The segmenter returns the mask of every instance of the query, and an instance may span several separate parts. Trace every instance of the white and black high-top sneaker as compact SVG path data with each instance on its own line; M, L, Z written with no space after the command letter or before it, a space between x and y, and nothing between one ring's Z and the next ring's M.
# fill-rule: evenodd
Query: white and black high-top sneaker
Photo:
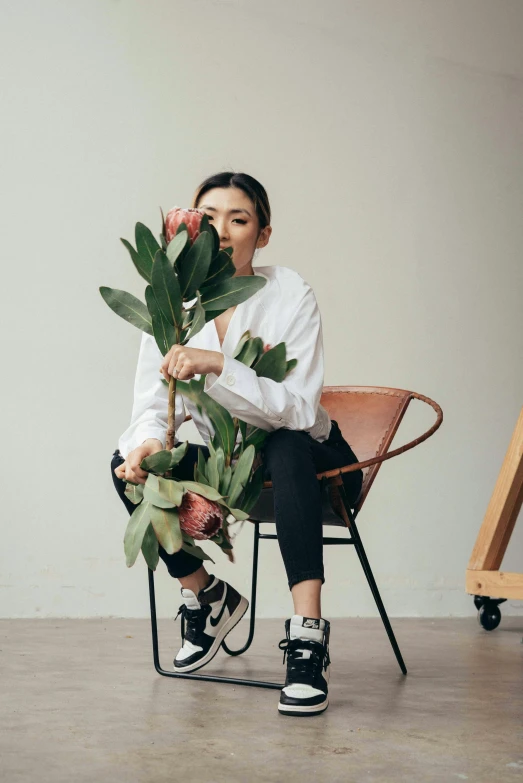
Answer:
M287 671L285 684L281 692L278 708L280 713L286 715L315 715L324 711L328 706L328 686L330 659L328 646L330 631L330 623L326 620L293 615L291 619L285 620L286 638L279 642L279 648L284 650L284 663L287 657Z
M249 606L248 600L242 596L230 585L210 574L210 583L196 595L191 589L181 588L181 593L184 600L179 609L175 619L182 614L182 636L183 644L173 661L175 670L184 672L193 671L207 664L217 653L223 640L239 621Z

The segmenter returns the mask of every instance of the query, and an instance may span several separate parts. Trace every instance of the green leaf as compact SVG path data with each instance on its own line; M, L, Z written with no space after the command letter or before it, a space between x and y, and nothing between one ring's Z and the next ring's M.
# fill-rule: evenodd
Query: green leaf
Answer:
M172 455L170 450L162 450L154 454L150 455L142 460L140 466L143 470L150 471L157 474L164 474L170 467Z
M204 214L201 220L199 228L200 232L206 231L210 234L212 241L212 257L219 253L219 247L220 241L219 236L214 226L210 223L208 214Z
M150 570L155 571L159 560L159 547L158 540L154 531L153 525L149 523L144 536L141 547L144 558Z
M150 521L151 513L151 504L145 500L138 505L130 517L124 536L124 550L126 557L126 564L130 568L135 562L141 547L145 532Z
M165 217L162 209L160 205L160 209L162 220L162 230L160 235L159 235L161 246L164 251L166 251L167 247L167 243L165 233L166 233L165 218Z
M150 282L153 262L156 252L161 249L152 232L143 224L139 222L135 226L135 238L137 251L144 269L144 271L149 271L149 277L148 282Z
M182 537L179 522L178 512L173 509L167 509L161 508L151 505L150 514L150 519L157 537L160 544L165 550L167 554L173 554L181 549L182 543Z
M209 539L215 543L223 549L233 550L233 546L227 538L223 530L224 529L220 529L217 534Z
M260 428L252 427L246 439L245 443L245 447L253 445L257 452L268 437L269 432Z
M208 499L213 501L217 501L222 500L221 494L213 487L205 485L201 483L188 481L182 481L184 489L194 492Z
M233 506L236 502L241 492L246 485L249 479L253 462L255 455L255 449L252 444L244 450L235 466L229 491L227 502Z
M206 323L214 319L226 311L227 308L226 308L222 310L212 311L205 311L205 319Z
M287 362L287 370L286 374L289 374L294 367L298 364L298 360L296 359L292 359Z
M218 473L219 477L223 476L225 465L225 454L223 449L220 445L216 449L216 458Z
M183 255L184 250L188 244L188 234L186 230L181 232L177 232L173 239L167 244L166 254L174 269L176 270L178 261Z
M184 441L186 442L176 445L171 451L172 456L171 459L170 468L176 466L183 459L187 452L188 446L188 441Z
M273 380L279 382L283 381L286 375L287 371L286 349L285 342L281 342L266 352L262 354L258 361L254 364L253 368L259 377L265 377Z
M229 506L227 506L230 512L235 518L236 519L240 521L245 520L249 518L249 514L246 512L238 508L233 508Z
M247 437L247 423L242 420L239 420L239 427L241 434L242 439L241 444L241 450L243 451Z
M202 475L200 471L198 469L197 465L195 463L194 469L193 478L195 482L205 484L203 485L210 486L210 484L208 480L205 475Z
M259 275L243 275L241 276L233 277L218 283L205 289L205 293L202 292L202 304L205 310L221 310L226 309L245 301L262 288L267 282L265 278Z
M125 488L124 493L129 500L135 505L141 502L143 497L144 484L135 484L131 482L127 482Z
M108 305L114 312L125 320L148 334L153 335L153 329L150 314L145 304L131 294L125 291L104 286L100 286L99 290L103 298Z
M228 493L232 477L232 468L229 464L224 470L222 478L220 484L220 491L225 497Z
M205 316L206 314L201 304L200 294L197 292L197 300L195 304L189 331L181 343L184 344L194 337L205 326L206 320Z
M149 472L144 489L144 497L155 506L163 508L169 508L178 507L182 501L184 492L181 484L175 480L157 476Z
M250 330L247 330L241 337L239 341L232 354L232 358L236 358L239 356L247 342L251 339L251 335Z
M149 486L145 486L144 493L144 498L154 506L167 509L174 508L176 504L167 500L163 498L155 491ZM154 474L148 474L151 476ZM183 497L183 491L182 494Z
M263 340L258 337L251 339L245 346L237 358L237 360L250 367L263 353Z
M239 503L242 509L249 513L256 503L263 488L264 478L264 466L262 463L254 472L251 480L247 485L244 490Z
M198 448L197 467L200 473L204 476L207 482L206 463L205 458L201 448Z
M234 445L234 425L232 417L226 409L214 400L202 390L202 385L198 382L192 382L177 381L177 391L186 396L196 404L202 406L210 418L217 436L225 454L232 453Z
M166 501L172 502L176 506L180 506L182 502L184 493L183 486L179 481L172 479L161 477L157 477L158 483L158 493L160 497Z
M207 460L206 470L206 474L209 480L209 484L215 489L219 492L219 481L220 477L219 475L216 455L216 451L209 440L209 446L210 454Z
M152 269L152 286L156 299L164 317L171 324L181 330L183 321L182 295L180 289L178 278L172 267L166 254L159 250L155 257Z
M158 304L153 290L151 286L147 286L145 290L145 296L148 308L152 318L153 334L157 345L161 353L165 356L173 345L177 342L177 337L175 328L164 316Z
M212 260L205 280L202 286L202 291L207 288L217 284L234 276L236 268L229 255L222 250L220 250L218 254Z
M211 260L213 239L209 232L205 231L200 233L183 259L178 265L181 291L184 300L192 300L196 295L196 293L207 276Z
M189 544L184 541L182 544L181 549L191 555L202 560L209 560L214 563L216 562L199 546L193 546Z
M150 281L152 265L148 259L143 259L126 239L120 238L121 241L127 249L136 268L140 275L150 284Z

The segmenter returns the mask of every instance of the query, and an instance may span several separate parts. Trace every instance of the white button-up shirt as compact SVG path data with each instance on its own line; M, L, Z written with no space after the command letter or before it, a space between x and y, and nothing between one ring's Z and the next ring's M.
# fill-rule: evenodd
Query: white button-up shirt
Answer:
M224 354L224 364L221 374L210 373L206 375L204 390L235 417L268 431L284 428L307 431L318 441L327 440L332 421L320 402L324 379L324 360L321 316L312 287L294 270L283 266L253 267L254 274L267 278L265 286L244 302L236 305L221 347L214 320L206 323L202 330L186 343L189 347L218 351ZM139 353L134 388L134 399L130 425L118 440L118 447L123 457L148 438L158 438L165 447L167 425L168 389L159 370L163 357L153 337L143 332ZM282 382L257 376L255 370L232 358L232 353L246 329L271 347L285 341L287 360L295 358L299 363ZM213 425L204 410L200 413L192 401L177 392L175 410L175 431L189 413L206 445L214 433Z

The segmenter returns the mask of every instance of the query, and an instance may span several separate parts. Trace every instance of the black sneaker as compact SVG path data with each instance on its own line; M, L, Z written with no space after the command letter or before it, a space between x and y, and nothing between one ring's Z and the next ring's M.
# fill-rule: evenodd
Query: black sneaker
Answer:
M329 620L310 618L294 615L291 619L285 620L286 638L279 642L279 648L284 650L284 663L287 656L287 671L285 684L281 692L278 708L281 714L310 716L323 712L328 706L328 686L330 659L328 648L330 629Z
M211 575L211 580L208 586L199 591L198 596L190 589L181 588L181 593L184 600L179 609L175 619L182 614L182 636L183 644L173 661L175 670L184 672L193 671L207 664L217 653L223 640L239 621L249 606L248 600L242 596L229 584Z

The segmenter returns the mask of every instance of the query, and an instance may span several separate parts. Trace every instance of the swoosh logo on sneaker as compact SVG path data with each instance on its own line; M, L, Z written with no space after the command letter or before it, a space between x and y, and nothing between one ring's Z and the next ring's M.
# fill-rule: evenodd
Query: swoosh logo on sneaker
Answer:
M221 608L219 613L217 617L213 619L212 614L209 619L212 627L216 627L220 622L226 607L227 585L225 585L223 600Z

